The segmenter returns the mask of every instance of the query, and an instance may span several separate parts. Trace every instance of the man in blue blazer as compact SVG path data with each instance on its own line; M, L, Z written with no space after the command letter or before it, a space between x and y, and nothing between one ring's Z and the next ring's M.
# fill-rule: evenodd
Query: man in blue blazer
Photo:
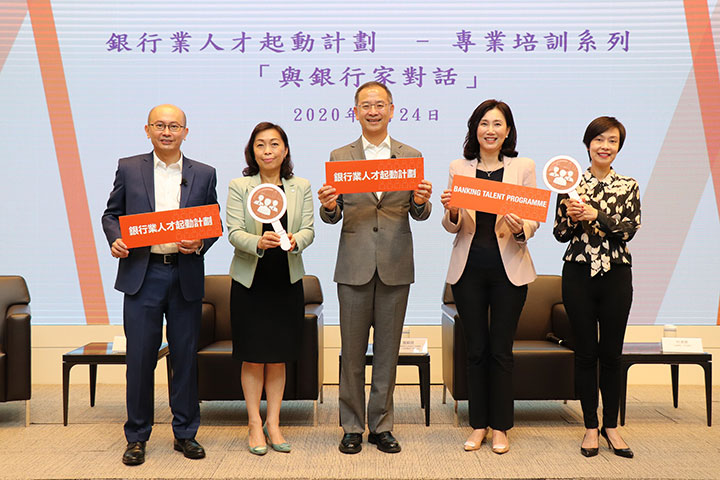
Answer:
M145 131L153 146L153 152L120 159L112 191L102 218L103 228L114 258L120 258L115 288L124 293L123 323L127 340L126 399L128 418L124 428L128 444L122 460L127 465L139 465L145 461L145 445L152 430L154 371L161 342L164 316L167 324L166 333L173 372L170 403L173 416L174 448L190 459L205 458L205 449L194 440L200 421L197 387L196 355L204 287L204 255L217 239L185 240L174 243L129 249L123 241L118 220L120 216L212 204L217 204L215 168L182 156L180 148L188 132L185 113L174 105L160 105L150 111Z

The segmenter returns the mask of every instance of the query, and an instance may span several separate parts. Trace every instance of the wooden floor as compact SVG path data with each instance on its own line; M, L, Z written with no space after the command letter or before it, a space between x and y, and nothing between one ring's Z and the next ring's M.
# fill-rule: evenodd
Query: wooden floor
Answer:
M172 449L171 415L167 403L167 391L161 387L156 388L156 424L148 446L146 463L137 467L126 467L120 461L125 445L122 427L124 416L124 386L99 384L95 408L89 408L88 385L71 385L69 426L62 426L61 387L35 385L31 405L31 426L24 427L25 413L23 401L0 405L0 478L114 478L172 478L176 479L275 478L279 479L364 478L408 479L413 478L598 478L701 479L720 478L720 426L706 426L704 392L700 386L680 386L680 408L673 408L670 386L629 386L627 424L621 431L637 456L630 460L614 456L604 445L597 457L587 459L580 455L579 446L583 430L578 402L536 401L516 402L516 427L510 431L511 451L503 456L494 455L486 445L473 454L462 451L462 444L468 434L466 401L460 403L457 427L452 402L442 405L442 387L431 387L431 426L425 427L417 386L399 386L396 390L395 434L404 450L396 455L383 454L366 442L360 455L342 455L336 448L342 433L337 423L337 386L325 386L325 403L314 406L313 402L285 402L282 417L286 439L294 446L290 455L271 451L261 458L247 452L247 419L243 402L204 402L201 407L202 425L197 438L207 448L206 460L188 460ZM720 399L720 389L714 388L714 399Z

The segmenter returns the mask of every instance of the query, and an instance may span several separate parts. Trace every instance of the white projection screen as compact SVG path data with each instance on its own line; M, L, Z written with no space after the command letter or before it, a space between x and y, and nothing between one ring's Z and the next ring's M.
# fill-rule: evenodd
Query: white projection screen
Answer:
M480 102L491 97L506 101L514 111L520 155L535 159L538 177L546 160L563 153L588 164L581 136L590 120L601 115L614 115L627 126L627 140L614 165L618 172L638 179L642 196L642 227L629 245L634 259L634 303L630 321L634 324L718 324L719 285L720 111L718 68L720 9L715 1L454 1L357 2L353 1L1 1L0 6L0 220L0 274L20 274L29 282L35 324L121 324L123 296L113 288L118 261L112 258L100 224L119 158L152 150L143 130L149 108L160 103L175 103L187 112L189 132L183 153L217 168L219 201L223 219L229 180L243 175L243 151L253 126L262 120L278 123L287 130L296 174L309 179L315 192L322 185L329 152L360 137L360 127L350 114L356 85L371 80L385 81L394 94L395 115L390 125L390 135L423 151L426 177L434 184L433 213L426 222L411 222L415 241L416 281L411 288L407 324L439 324L441 296L453 237L442 229L439 193L446 187L449 162L461 156L468 116ZM324 291L326 324L337 323L336 287L332 281L340 226L323 224L316 213L316 240L304 253L306 271L319 277ZM538 273L560 274L564 247L552 237L555 194L548 217L529 244ZM227 274L233 251L224 237L206 255L206 274Z

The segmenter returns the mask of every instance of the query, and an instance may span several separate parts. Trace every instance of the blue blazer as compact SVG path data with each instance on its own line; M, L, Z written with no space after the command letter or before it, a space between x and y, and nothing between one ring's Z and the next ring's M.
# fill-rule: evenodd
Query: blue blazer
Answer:
M154 173L153 153L119 159L114 185L101 221L107 240L110 245L121 235L118 217L124 215L155 212ZM180 208L213 204L217 204L216 183L216 170L210 166L183 156L182 177L184 181L181 190ZM181 292L186 300L193 301L202 299L204 292L204 254L218 238L205 239L200 254L179 254L178 259ZM129 257L120 260L115 286L116 289L130 295L136 294L143 284L150 256L150 246L130 249Z

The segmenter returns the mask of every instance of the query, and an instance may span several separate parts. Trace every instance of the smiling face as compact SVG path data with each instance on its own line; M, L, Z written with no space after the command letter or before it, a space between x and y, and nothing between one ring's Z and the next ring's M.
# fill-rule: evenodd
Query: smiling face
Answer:
M503 142L510 132L510 128L507 124L505 117L501 111L497 108L493 108L485 113L478 124L477 131L477 138L481 153L496 155L501 150Z
M186 125L185 115L183 111L177 107L172 105L161 105L152 109L148 117L148 123L144 128L153 145L154 150L160 159L173 162L178 160L180 156L180 147L188 132ZM182 127L176 132L171 131L171 128L177 128L178 125ZM156 127L165 127L161 130Z
M394 105L392 104L387 92L381 87L372 86L361 90L358 94L357 104L354 108L354 112L361 125L363 134L367 140L374 144L378 144L384 140L387 135L388 124L394 113Z
M593 138L590 143L588 150L591 162L591 166L601 171L605 171L609 169L619 150L620 144L620 133L618 127L612 127Z
M272 128L260 132L256 135L253 144L253 149L255 158L262 176L271 176L279 173L283 161L288 153L288 149L283 141L279 132L276 129Z

